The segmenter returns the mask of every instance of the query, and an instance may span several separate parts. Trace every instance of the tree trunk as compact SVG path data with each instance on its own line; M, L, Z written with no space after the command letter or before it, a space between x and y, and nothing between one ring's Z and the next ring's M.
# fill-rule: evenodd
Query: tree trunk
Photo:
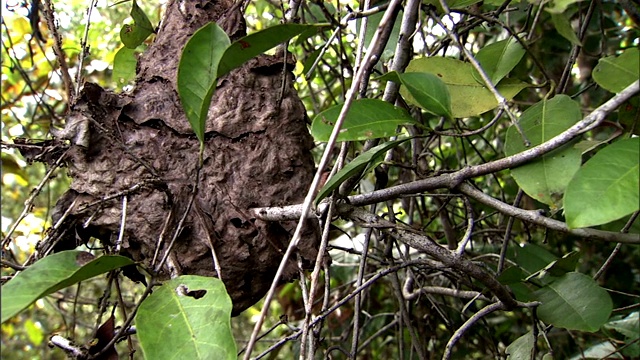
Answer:
M73 248L94 236L110 249L115 249L122 221L123 196L127 197L125 226L120 253L129 256L151 270L152 261L157 249L156 264L163 257L179 221L187 209L195 183L199 144L183 112L176 90L177 68L182 49L190 36L200 27L215 20L235 39L245 34L245 26L240 9L229 0L170 1L155 41L140 59L135 90L130 94L114 94L88 82L71 109L65 129L55 135L73 141L66 161L72 181L70 189L58 202L54 211L54 224L68 211L62 225L51 237L54 241L41 247L55 246L56 250ZM262 55L219 80L207 121L203 169L193 204L168 260L158 274L161 279L182 274L216 276L211 246L215 249L222 278L233 301L235 315L257 302L267 291L293 231L295 223L268 223L252 218L247 210L252 207L275 206L301 202L313 175L314 165L310 150L314 145L305 125L305 110L293 87L293 77L282 57ZM315 260L318 238L317 225L312 224L305 232L298 251L305 262ZM282 280L289 281L298 275L296 261L291 261ZM285 74L286 85L282 94L280 88Z

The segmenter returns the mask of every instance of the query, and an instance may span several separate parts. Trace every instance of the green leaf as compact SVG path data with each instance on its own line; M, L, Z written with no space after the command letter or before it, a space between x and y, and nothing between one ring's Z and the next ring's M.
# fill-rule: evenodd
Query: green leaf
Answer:
M560 13L551 13L551 19L557 32L566 39L570 41L574 45L581 46L581 42L573 29L569 20L564 14Z
M156 289L140 306L135 318L138 337L145 359L159 360L180 358L197 360L214 359L237 359L237 351L230 325L230 316L232 308L232 302L222 282L216 278L188 275L172 279Z
M347 114L342 127L338 136L338 141L354 141L371 139L396 135L397 126L409 124L419 125L405 110L394 106L382 100L370 99L360 99L353 102ZM337 105L326 110L317 115L314 119L311 126L311 133L316 141L328 141L333 128L342 108L342 105Z
M591 332L599 330L601 326L607 322L612 310L612 301L607 291L597 285L593 279L583 274L575 272L569 272L548 285L534 292L535 298L542 303L537 310L539 318L549 324L566 329Z
M477 59L493 84L497 84L515 68L525 54L525 50L519 42L513 37L488 45L479 50L475 57ZM485 84L477 70L473 69L474 78L482 85Z
M532 355L535 343L535 339L532 332L528 332L517 339L508 346L505 351L508 356L506 360L530 360Z
M617 320L613 320L604 325L605 329L614 330L622 334L626 337L630 339L635 339L640 338L640 312L636 311L629 314L629 315L624 318Z
M393 25L389 39L385 47L380 56L380 57L384 63L394 56L399 37L401 23L400 19L402 19L403 11L399 11L396 16L396 20ZM369 16L365 35L364 47L368 48L380 22L383 18L384 12L379 12ZM360 18L356 22L356 27L359 31L361 25Z
M554 208L560 208L563 194L567 185L579 168L581 163L581 151L570 145L566 145L543 156L538 160L510 170L512 175L520 187L531 197ZM523 112L519 121L522 130L533 147L538 145L561 133L573 125L582 118L579 104L566 95L559 95L550 100L543 100ZM522 137L513 125L507 130L505 146L505 154L509 156L526 150Z
M568 185L564 198L565 214L567 225L571 228L576 228L592 226L608 223L632 213L640 209L640 177L639 173L640 145L639 137L619 141L602 149L588 161L579 170Z
M477 82L473 75L474 68L469 64L456 59L440 57L425 57L412 60L406 69L407 73L413 72L430 73L439 77L447 86L451 99L451 111L454 118L470 117L479 115L497 107L498 103L493 94L485 87ZM529 85L514 79L504 79L498 84L497 89L508 101ZM409 99L409 92L405 89L400 89L402 96ZM420 105L412 101L413 105Z
M550 13L562 13L572 4L577 2L584 1L582 0L551 0L547 6L546 5L544 9ZM540 2L539 0L529 0L529 2L534 2L537 4L541 3Z
M140 8L137 4L136 0L132 0L131 16L134 21L134 25L125 24L120 31L121 42L128 48L134 49L145 41L147 37L153 33L154 29L145 13Z
M444 116L448 118L452 118L451 107L451 98L447 87L442 80L433 74L427 73L399 73L394 71L386 74L380 78L394 81L403 85L410 93L410 101L418 104L423 109L435 115Z
M599 59L599 61L592 73L593 78L599 86L613 93L618 93L631 84L640 78L640 49L637 47L627 48L620 56L611 56Z
M112 78L117 84L119 88L126 84L135 79L136 73L137 59L135 55L136 51L127 47L123 47L114 55L114 62L113 67Z
M327 26L326 24L279 24L251 34L240 39L232 43L224 53L219 63L217 76L221 77L230 71L262 53L308 30L317 29L321 29Z
M378 145L359 155L345 166L327 181L319 192L315 200L316 204L329 195L345 181L351 177L361 173L364 173L368 170L375 168L382 161L381 159L387 151L410 139L411 138L404 138L391 141Z
M14 316L40 298L77 283L121 267L134 264L131 259L121 256L110 255L96 258L88 252L72 250L60 252L43 258L19 273L2 287L1 301L2 305L1 312L1 319L2 323Z
M188 41L183 50L178 67L177 86L180 99L186 115L194 131L200 142L204 141L205 124L212 97L216 87L219 62L230 43L228 36L217 24L211 22L196 31Z

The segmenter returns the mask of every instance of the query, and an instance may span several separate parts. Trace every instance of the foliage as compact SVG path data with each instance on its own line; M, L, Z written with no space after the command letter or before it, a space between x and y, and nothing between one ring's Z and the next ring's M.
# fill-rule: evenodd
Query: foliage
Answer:
M112 307L116 325L122 326L137 308L137 333L116 346L154 359L183 347L233 357L238 347L251 337L251 325L268 332L250 353L282 358L324 356L363 358L530 358L622 355L631 358L638 356L640 282L638 140L640 101L627 95L629 86L638 79L640 32L622 4L614 1L445 1L407 2L401 11L393 3L364 12L357 1L344 8L321 2L303 2L294 18L301 23L278 24L288 8L264 1L251 2L245 13L252 34L233 43L212 23L190 38L180 65L177 88L195 134L202 141L206 116L218 78L247 60L286 41L296 58L297 89L313 121L310 130L318 143L316 155L342 165L314 197L334 206L326 236L332 263L320 264L308 278L280 287L275 302L261 302L229 324L230 303L219 280L185 277L145 287L123 280L120 263L94 243L89 250L105 266L91 271L73 259L83 251L64 252L43 257L35 242L46 238L51 206L69 184L61 168L27 164L20 152L49 137L49 128L61 126L80 78L120 91L134 82L136 57L152 39L163 8L148 2L98 3L85 39L84 2L54 2L62 41L57 45L43 10L29 13L19 5L6 4L3 16L2 119L3 351L15 358L63 358L62 350L48 349L46 339L56 332L80 344L102 344L98 329ZM363 207L383 220L368 222L354 215L350 206ZM336 130L343 151L330 155L335 143L325 144ZM501 286L519 302L508 308ZM264 306L274 314L264 319L258 311ZM213 337L227 350L211 349ZM375 52L374 61L362 61ZM39 282L28 278L35 272Z

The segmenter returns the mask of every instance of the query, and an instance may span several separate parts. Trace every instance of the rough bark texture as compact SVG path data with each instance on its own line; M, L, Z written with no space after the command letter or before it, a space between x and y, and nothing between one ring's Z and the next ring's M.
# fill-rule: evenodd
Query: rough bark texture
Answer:
M217 21L233 38L243 35L245 28L241 14L230 0L199 1L171 1L156 40L140 59L135 90L129 95L112 94L93 84L87 84L71 110L65 129L55 135L72 140L67 164L72 181L71 188L57 203L53 216L56 222L76 200L58 232L56 250L72 248L94 236L107 246L114 246L119 233L122 215L122 196L101 200L118 193L127 195L126 225L121 251L149 268L157 248L161 259L191 197L196 171L199 145L181 108L175 85L177 68L182 48L192 33L209 21ZM305 110L292 85L292 75L286 71L287 85L279 105L284 63L282 58L265 55L252 60L219 81L206 126L206 146L198 193L165 267L159 271L161 279L178 274L215 275L211 245L215 250L221 269L221 276L234 303L234 315L252 305L266 293L294 229L295 223L268 223L252 218L246 210L252 207L275 206L301 202L312 177L314 165L310 150L313 145L305 124ZM316 259L317 227L313 223L305 232L298 252L304 262ZM298 274L295 257L287 269L284 280L291 280Z

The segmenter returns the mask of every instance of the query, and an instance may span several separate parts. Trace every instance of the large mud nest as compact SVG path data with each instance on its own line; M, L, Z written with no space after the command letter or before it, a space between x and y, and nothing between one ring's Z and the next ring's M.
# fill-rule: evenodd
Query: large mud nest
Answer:
M198 160L199 145L181 108L175 87L176 71L182 48L192 33L209 21L217 21L233 38L244 34L244 22L240 13L229 0L209 1L171 1L156 39L140 60L135 90L129 95L114 94L88 82L71 109L65 129L54 134L73 141L65 162L72 180L71 189L58 201L54 213L54 222L65 215L57 237L56 250L74 247L94 237L111 249L116 249L122 221L123 196L127 197L124 235L118 250L151 269L154 256L157 264L163 256L192 195ZM253 218L247 210L252 207L275 206L301 202L312 177L314 165L310 150L313 144L305 124L305 110L292 85L293 76L289 71L283 72L283 66L290 66L282 57L264 55L249 62L219 81L206 126L206 147L197 195L167 262L158 272L161 278L183 274L217 276L211 249L215 250L222 278L233 301L236 314L257 302L267 291L294 229L295 223L268 223ZM318 236L313 223L305 232L296 256L290 262L283 280L290 280L297 276L297 259L309 262L315 259ZM280 96L284 73L286 85Z

